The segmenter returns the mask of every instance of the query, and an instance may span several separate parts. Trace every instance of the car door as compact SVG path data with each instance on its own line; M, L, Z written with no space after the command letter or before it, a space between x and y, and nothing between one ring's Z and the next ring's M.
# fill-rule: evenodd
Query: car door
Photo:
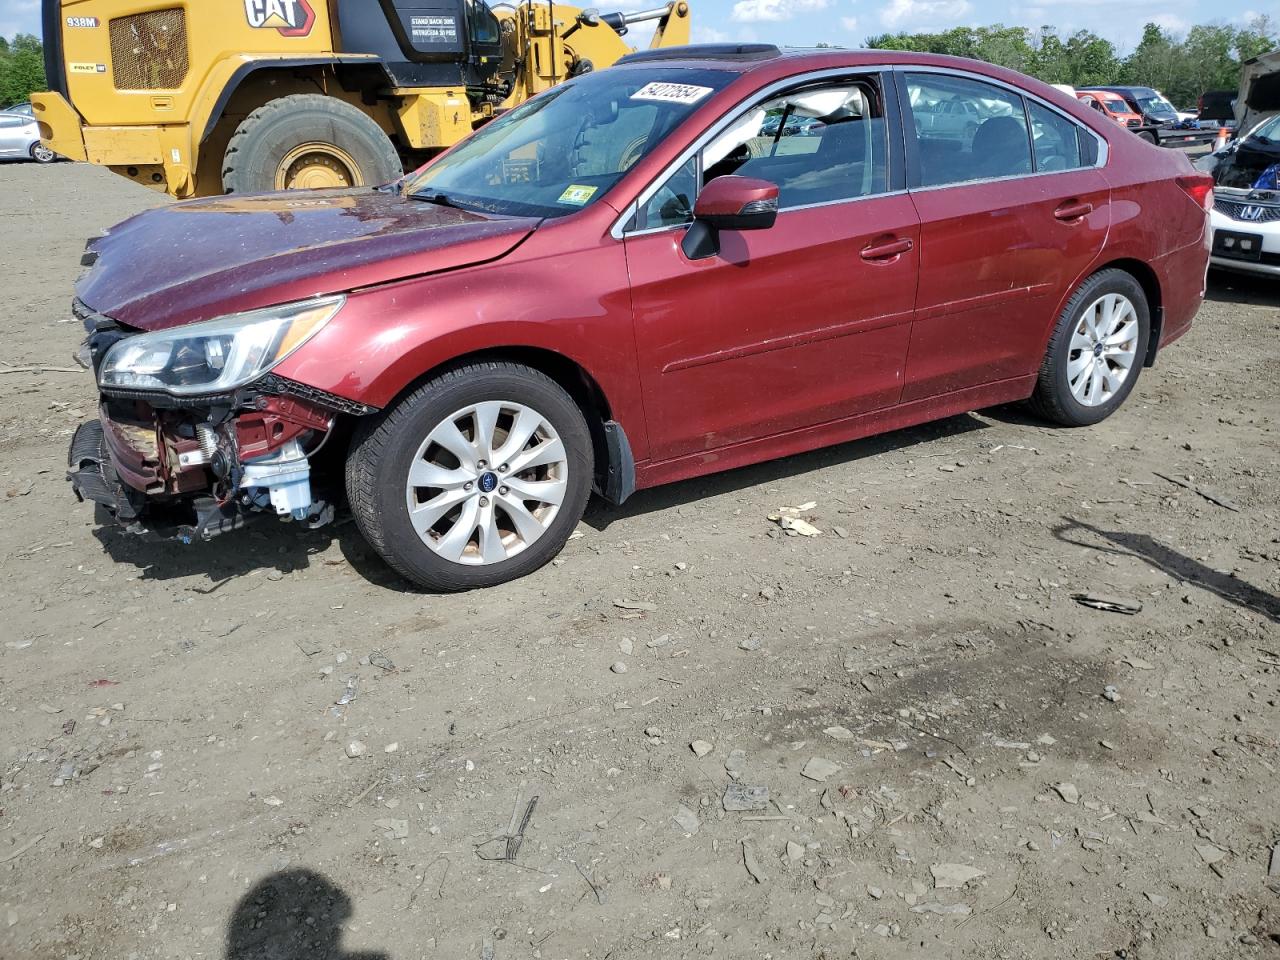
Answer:
M1069 285L1087 268L1102 248L1110 224L1109 187L1097 166L1101 140L1058 110L1005 86L950 72L904 71L898 75L901 101L908 112L912 102L950 97L971 102L983 118L959 143L936 138L906 122L909 191L920 219L920 284L905 373L904 402L1032 374L1039 366L1052 316Z
M29 122L28 118L15 115L0 114L0 157L11 157L25 155L26 149L26 140L22 133Z
M880 77L859 75L759 97L711 134L642 196L624 240L632 294L638 356L653 459L659 461L713 450L891 406L899 400L917 277L917 216L902 186L900 157L890 151L890 126L896 127L896 103L884 97ZM719 254L692 261L681 251L699 184L728 173L770 180L780 187L779 213L773 227L764 230L719 232ZM765 119L801 101L813 116L848 94L848 101L831 115L810 117L823 125L780 123L774 136L763 135ZM886 103L893 106L894 121L886 117Z

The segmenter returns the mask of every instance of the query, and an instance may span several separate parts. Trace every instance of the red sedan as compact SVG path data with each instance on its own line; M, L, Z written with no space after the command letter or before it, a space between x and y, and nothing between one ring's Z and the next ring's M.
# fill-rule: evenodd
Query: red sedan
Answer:
M385 188L209 198L144 212L90 245L75 307L90 332L82 357L97 371L101 415L77 431L70 457L74 488L125 522L207 539L261 512L320 525L345 496L366 538L404 577L435 590L487 586L529 573L556 555L579 520L591 490L618 504L635 490L1023 399L1051 422L1086 427L1114 413L1161 350L1186 332L1204 294L1212 184L1178 152L1155 149L1047 84L975 61L883 51L783 53L767 45L693 47L632 55L615 68L575 78L514 109L405 179Z

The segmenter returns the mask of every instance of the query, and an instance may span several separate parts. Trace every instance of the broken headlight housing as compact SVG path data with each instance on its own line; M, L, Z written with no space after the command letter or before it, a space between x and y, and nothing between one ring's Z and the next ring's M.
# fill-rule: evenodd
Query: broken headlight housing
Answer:
M99 386L108 389L158 391L184 396L226 393L245 385L267 372L313 336L336 314L345 302L344 296L330 296L267 308L170 329L128 337L111 346L99 370Z

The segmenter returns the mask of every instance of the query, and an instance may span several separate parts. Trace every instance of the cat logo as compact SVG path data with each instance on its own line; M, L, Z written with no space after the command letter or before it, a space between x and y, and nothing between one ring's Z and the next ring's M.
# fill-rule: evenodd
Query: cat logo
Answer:
M247 23L254 28L276 29L283 37L305 37L311 32L316 16L309 0L245 0Z

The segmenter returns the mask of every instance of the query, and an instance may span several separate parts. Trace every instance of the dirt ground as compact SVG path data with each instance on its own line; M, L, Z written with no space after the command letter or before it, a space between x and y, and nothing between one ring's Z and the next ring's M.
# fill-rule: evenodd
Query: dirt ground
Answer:
M370 553L350 521L317 533L267 525L199 547L148 544L97 526L63 479L71 429L94 410L93 383L69 361L81 335L68 310L83 239L159 198L93 167L0 166L0 235L7 300L0 312L0 853L0 956L16 960L138 958L851 958L1280 957L1280 819L1280 285L1217 275L1195 329L1143 376L1129 405L1101 427L1052 430L1012 408L985 412L638 495L621 510L596 504L556 565L501 589L446 597L413 592ZM767 515L805 502L821 537L786 537ZM1083 606L1077 592L1142 605L1134 616Z

